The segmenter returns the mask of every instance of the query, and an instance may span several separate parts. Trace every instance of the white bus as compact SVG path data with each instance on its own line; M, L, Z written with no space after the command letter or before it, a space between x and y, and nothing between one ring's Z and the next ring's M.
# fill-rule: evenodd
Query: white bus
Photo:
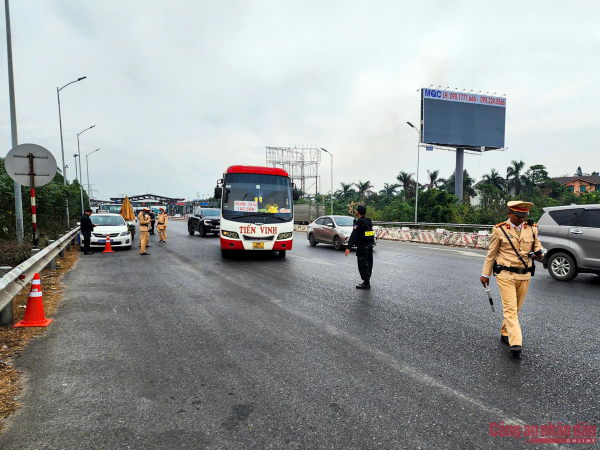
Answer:
M229 167L215 189L215 198L221 200L220 241L222 256L226 259L232 251L250 250L271 251L278 251L280 257L285 257L287 251L292 249L294 224L293 219L293 201L298 199L299 193L292 184L287 172L279 168L235 165Z

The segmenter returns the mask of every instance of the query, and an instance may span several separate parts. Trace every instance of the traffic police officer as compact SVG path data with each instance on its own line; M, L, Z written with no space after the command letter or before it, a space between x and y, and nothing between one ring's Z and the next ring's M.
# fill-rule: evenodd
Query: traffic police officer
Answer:
M142 211L138 216L140 231L140 244L141 248L140 255L150 255L146 251L146 246L148 245L149 237L148 235L149 231L149 227L151 223L151 219L148 213L149 209L150 208L144 207Z
M159 207L160 212L158 216L158 220L157 227L159 238L159 242L166 242L166 237L167 219L168 221L167 215L164 210L165 209L161 207L160 209Z
M357 289L370 289L370 281L373 265L373 255L374 233L371 220L365 217L366 209L365 205L358 205L357 212L358 220L354 221L353 230L348 243L348 247L345 252L346 258L349 254L350 248L355 245L357 248L356 253L359 273L363 281L362 284L356 286Z
M534 205L528 202L516 201L507 202L509 219L496 225L492 232L490 244L480 280L484 287L489 286L489 279L493 271L496 276L502 300L504 318L501 329L501 338L504 343L509 345L512 352L516 354L520 354L522 347L522 334L518 318L519 314L528 291L530 279L534 270L534 264L532 260L541 260L544 250L538 238L537 224L525 220L529 215L529 208Z

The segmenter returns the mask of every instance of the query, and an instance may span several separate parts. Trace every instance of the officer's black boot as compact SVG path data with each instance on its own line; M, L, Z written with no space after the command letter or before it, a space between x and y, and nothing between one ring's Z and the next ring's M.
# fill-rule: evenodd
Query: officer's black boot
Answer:
M361 284L356 286L356 289L370 289L370 281L366 280Z
M521 353L522 349L523 348L519 345L513 345L510 347L510 351L515 355L519 355Z

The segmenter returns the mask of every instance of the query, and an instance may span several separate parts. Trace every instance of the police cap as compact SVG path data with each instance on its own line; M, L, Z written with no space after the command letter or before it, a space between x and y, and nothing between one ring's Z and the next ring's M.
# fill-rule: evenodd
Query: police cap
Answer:
M529 216L529 211L530 207L534 206L532 202L515 201L511 201L507 203L507 205L510 211L514 213L518 217L525 218Z

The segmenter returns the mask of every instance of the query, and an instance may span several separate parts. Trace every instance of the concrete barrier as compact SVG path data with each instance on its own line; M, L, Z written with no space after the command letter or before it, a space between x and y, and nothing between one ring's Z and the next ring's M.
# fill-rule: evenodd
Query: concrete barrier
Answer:
M383 240L390 240L438 245L453 246L467 248L487 249L489 247L490 237L488 234L478 233L456 232L440 229L435 231L425 230L411 230L404 227L402 228L379 228L377 231L377 238Z

